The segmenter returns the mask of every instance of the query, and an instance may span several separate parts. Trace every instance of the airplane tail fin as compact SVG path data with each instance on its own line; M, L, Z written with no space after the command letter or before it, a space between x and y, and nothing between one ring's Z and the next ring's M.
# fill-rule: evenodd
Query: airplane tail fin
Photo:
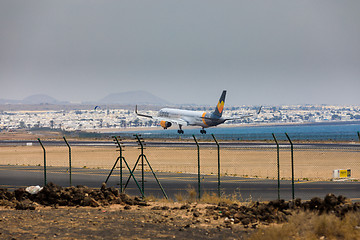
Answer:
M224 107L225 99L226 95L226 91L225 89L222 93L222 94L216 107L214 113L213 111L213 115L215 115L215 116L220 118L222 115L222 114Z

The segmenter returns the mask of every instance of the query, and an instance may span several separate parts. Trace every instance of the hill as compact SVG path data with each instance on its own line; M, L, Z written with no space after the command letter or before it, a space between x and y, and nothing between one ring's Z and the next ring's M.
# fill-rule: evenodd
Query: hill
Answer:
M32 95L25 98L21 101L24 104L58 104L61 102L54 98L44 94L35 94L37 95Z
M39 104L67 104L67 102L59 101L56 99L47 95L43 94L35 94L37 95L32 95L27 97L22 100L4 99L0 99L0 104L28 104L32 105Z

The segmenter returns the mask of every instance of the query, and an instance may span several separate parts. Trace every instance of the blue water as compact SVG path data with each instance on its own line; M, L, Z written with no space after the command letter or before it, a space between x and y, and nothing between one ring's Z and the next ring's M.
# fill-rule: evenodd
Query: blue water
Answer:
M189 129L183 128L185 133L180 137L185 138L192 138L193 133L197 138L208 139L212 138L211 134L215 135L217 139L232 140L273 140L272 133L280 140L286 140L285 132L294 140L319 140L350 141L357 141L359 140L357 131L360 131L360 122L347 122L341 123L319 123L309 124L287 125L282 125L270 126L264 125L252 126L230 127L222 127L206 128L207 135L200 134L200 128L196 129ZM135 133L140 134L146 138L179 138L179 134L177 132L177 128L173 127L173 128L165 130L140 131L128 132L126 133L122 132L121 135L127 135L131 136Z

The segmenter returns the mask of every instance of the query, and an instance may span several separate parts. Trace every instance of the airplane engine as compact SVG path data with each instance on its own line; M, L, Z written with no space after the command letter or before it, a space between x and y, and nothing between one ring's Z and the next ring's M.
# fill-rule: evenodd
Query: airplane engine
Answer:
M172 123L167 121L161 121L160 123L161 127L163 127L164 129L168 129L167 128L172 126Z

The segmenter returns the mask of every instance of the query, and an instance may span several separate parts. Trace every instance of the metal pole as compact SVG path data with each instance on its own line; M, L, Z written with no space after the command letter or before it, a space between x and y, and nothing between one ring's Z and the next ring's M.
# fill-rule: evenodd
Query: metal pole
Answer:
M70 186L72 186L72 170L71 155L71 148L65 137L65 135L63 138L65 142L69 149L69 176Z
M198 197L200 201L201 197L201 181L200 177L201 179L200 174L200 150L198 142L194 134L193 136L194 140L197 146L198 163Z
M123 156L122 155L122 151L123 151L122 147L120 143L116 137L114 137L120 149L120 155L117 159L112 169L105 182L106 183L112 173L113 169L115 169L117 163L120 159L120 180L121 192L125 191L127 184L132 176L138 188L141 193L142 197L144 197L144 194L138 182L133 174L133 172L135 169L137 165L138 161L140 157L138 159L135 165L133 170L131 170L127 162ZM122 184L122 162L123 160L126 166L129 171L130 175L123 189Z
M127 181L124 186L123 190L124 192L126 188L132 176L134 180L142 195L143 198L144 196L144 194L140 186L133 173L135 170L137 166L138 162L140 158L140 156L139 156L136 162L134 168L133 166L133 170L131 170L127 162L124 157L122 159L126 165L126 166L128 169L130 173L130 175L128 179L127 180Z
M123 190L122 175L122 158L123 160L122 152L123 150L121 145L117 137L116 136L112 137L114 138L119 148L119 152L120 166L120 192L124 191Z
M165 192L165 191L162 186L157 177L151 166L149 161L148 161L146 156L144 155L146 161L150 169L153 174L153 175L156 180L156 181L158 184L162 192L166 199L168 199L168 197L166 193Z
M43 150L44 156L44 187L47 183L46 176L46 151L39 137L38 140Z
M285 134L289 141L291 146L291 160L292 176L292 199L295 199L294 182L294 165L293 150L293 144L290 138L286 132Z
M118 157L113 166L108 176L105 181L106 184L111 175L116 166L119 159L121 160L120 157Z
M135 136L141 147L141 154L138 159L135 165L136 166L139 159L141 156L142 166L142 182L143 194L144 192L144 157L154 177L160 188L166 199L168 199L168 197L165 192L165 191L159 181L156 175L151 166L151 165L146 156L144 153L144 142L142 142L140 137L138 136L140 135L135 135ZM135 167L134 168L135 170Z
M142 190L144 194L144 181L145 183L144 176L144 157L143 153L142 153L141 158L141 165L142 179ZM141 146L141 153L142 151L143 152L143 148Z
M106 184L111 175L116 166L119 159L121 160L120 157L118 157L113 166L110 172L105 181Z
M279 155L279 145L274 133L272 133L272 135L277 146L277 168L278 184L278 199L280 199L280 170Z
M143 142L142 144L140 137L139 139L139 135L135 134L135 136L141 148L141 164L142 180L142 190L144 194L144 151Z
M217 146L218 160L218 196L220 199L221 195L221 190L220 175L220 171L221 173L220 168L221 170L220 165L220 146L217 140L214 135L215 134L211 134Z
M141 193L143 198L144 198L144 194L137 181L134 175L133 174L133 170L132 172L128 164L125 159L126 158L123 158L124 162L125 162L126 166L127 167L129 171L131 176L130 177L132 176L135 182ZM124 186L124 190L125 192L126 185Z
M136 161L134 166L132 170L130 170L130 173L134 173L140 159L140 155L137 159L137 161ZM124 191L126 189L127 185L128 185L131 178L131 176L129 176L127 180L127 181L124 186ZM143 190L141 189L140 189L141 191Z

